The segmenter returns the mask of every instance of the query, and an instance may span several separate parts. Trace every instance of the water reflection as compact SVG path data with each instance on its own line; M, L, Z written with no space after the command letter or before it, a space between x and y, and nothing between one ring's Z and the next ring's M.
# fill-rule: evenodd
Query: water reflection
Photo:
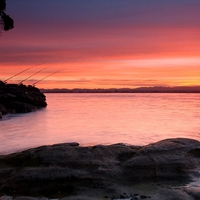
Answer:
M190 137L195 139L199 138L200 129L199 120L200 113L199 100L200 94L47 94L48 107L33 113L12 115L6 115L4 119L0 121L0 154L42 145L64 142L78 142L83 145L92 145L101 143L108 144L121 142L138 145L142 145L157 141L162 139L176 137Z

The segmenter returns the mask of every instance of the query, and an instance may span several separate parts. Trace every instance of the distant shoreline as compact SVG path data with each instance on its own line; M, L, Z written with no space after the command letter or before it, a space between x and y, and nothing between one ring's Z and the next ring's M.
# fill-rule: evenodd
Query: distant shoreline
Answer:
M43 93L200 93L200 86L179 86L177 87L143 87L131 89L132 88L114 88L104 89L100 88L96 89L85 89L80 88L70 89L61 89L57 88L53 89L41 89L39 90Z

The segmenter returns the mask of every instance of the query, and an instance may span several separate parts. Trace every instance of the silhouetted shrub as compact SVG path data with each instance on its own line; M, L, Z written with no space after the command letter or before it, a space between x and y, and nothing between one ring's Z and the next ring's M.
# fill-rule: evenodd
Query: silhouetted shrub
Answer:
M3 31L7 31L13 28L14 26L14 22L12 18L8 15L5 13L6 7L6 0L0 0L0 31L5 30Z

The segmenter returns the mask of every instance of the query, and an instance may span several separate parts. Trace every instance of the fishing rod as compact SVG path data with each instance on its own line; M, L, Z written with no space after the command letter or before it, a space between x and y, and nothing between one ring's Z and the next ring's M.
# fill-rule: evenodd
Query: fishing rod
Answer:
M46 67L42 69L29 76L23 80L18 83L19 84L21 84L28 79L42 71L50 67Z
M4 83L5 83L9 80L18 75L24 72L30 70L28 69L34 68L32 67L34 66L30 67L12 76L5 80L4 79Z
M41 81L54 74L59 72L63 70L64 69L61 69L57 71L50 74L39 80L32 84L32 86L36 86L34 85Z
M18 75L26 71L27 71L32 68L36 66L40 65L42 64L38 64L36 65L35 65L24 70L23 70L20 72L14 75L3 81L5 83L9 80ZM41 63L43 64L45 63Z

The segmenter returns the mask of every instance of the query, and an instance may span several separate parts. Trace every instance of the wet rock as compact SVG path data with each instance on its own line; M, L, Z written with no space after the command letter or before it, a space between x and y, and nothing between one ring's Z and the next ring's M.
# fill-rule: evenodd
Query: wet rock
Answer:
M186 187L185 192L194 197L196 198L194 199L200 199L200 188L198 187L194 187L190 188L187 188Z
M2 196L1 195L0 200L12 200L14 199L10 196L4 196L6 195Z
M110 145L106 146L102 145L98 145L89 147L82 147L77 143L66 143L49 146L43 146L8 155L0 156L0 187L0 194L3 193L15 196L20 195L35 196L60 197L72 196L86 190L102 190L106 196L118 195L114 197L119 197L124 194L131 196L130 190L125 189L121 186L128 186L136 184L140 181L144 182L148 180L159 181L191 181L192 177L199 176L198 172L200 161L199 151L200 147L200 142L194 140L177 138L165 140L152 144L143 147L120 144ZM148 195L143 195L143 197L148 197Z
M43 92L42 94L38 88L32 86L28 86L21 84L22 85L12 84L6 84L2 82L1 81L0 88L0 111L2 114L11 113L25 113L34 111L40 108L45 107L47 106L45 94L44 96Z
M48 200L48 198L42 197L39 198L35 197L24 196L20 196L13 199L14 200Z
M90 197L82 195L80 196L75 196L62 198L61 200L99 200L99 198L95 197L97 198L93 197Z
M198 141L190 139L183 139L179 138L177 139L169 139L145 146L137 151L135 155L123 164L124 170L124 175L131 180L164 180L170 179L171 180L182 180L192 178L195 173L198 174L197 170L199 167L200 161L198 153L194 154L193 152L197 152L200 148L200 144Z
M1 115L8 113L7 112L7 111L6 107L2 104L0 104L0 111Z
M152 199L155 200L197 200L195 199L194 198L183 191L181 190L172 190L168 189L164 188L166 189L160 189L157 193Z
M12 101L9 106L10 107L10 111L12 111L12 113L26 113L36 111L37 109L36 107L30 104L20 102L16 101Z

